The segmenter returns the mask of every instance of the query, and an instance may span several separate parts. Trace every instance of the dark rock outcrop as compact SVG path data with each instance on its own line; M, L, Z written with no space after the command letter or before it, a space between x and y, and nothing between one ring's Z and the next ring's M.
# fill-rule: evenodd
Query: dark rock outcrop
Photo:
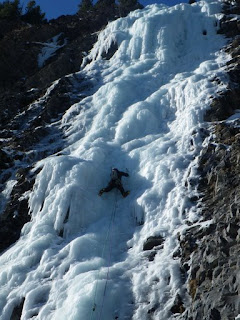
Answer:
M28 212L28 203L27 198L20 199L25 192L31 189L34 183L34 178L28 173L30 168L25 169L19 169L16 174L17 182L14 186L9 200L3 212L0 216L0 253L7 248L19 238L21 232L22 226L30 220L30 216Z
M239 173L240 168L239 157L240 147L239 130L223 122L216 126L214 144L210 144L203 153L199 160L199 168L202 178L199 186L199 190L203 195L202 202L203 206L202 215L203 221L209 221L209 224L202 228L189 229L190 238L197 244L189 251L192 253L191 260L189 283L189 290L192 300L191 312L193 319L205 319L207 314L212 314L215 320L217 313L221 314L221 319L234 319L240 311L239 295L240 283L238 275L240 263L239 252L240 254L240 240L239 236L240 224L240 215L239 211L240 195L238 186L240 182ZM186 256L183 255L182 259L185 260Z
M3 170L9 168L12 164L12 160L7 154L7 153L0 149L0 170Z
M174 314L182 314L185 310L185 308L181 297L178 293L175 298L174 303L170 310Z
M213 319L218 320L233 320L240 312L240 301L239 297L240 287L239 269L240 265L240 192L239 188L240 182L239 172L240 168L240 119L227 121L228 117L234 114L235 110L240 107L240 79L239 75L240 65L240 31L238 19L232 20L230 13L240 13L240 1L236 1L234 6L232 2L226 1L224 10L225 15L221 22L221 28L219 32L224 34L228 37L232 37L226 50L233 57L228 64L227 69L230 80L228 89L213 100L211 107L206 114L205 120L209 122L209 142L199 158L199 174L200 178L198 190L201 197L200 201L202 209L202 217L199 225L190 226L180 238L182 271L187 275L188 290L190 302L185 311L180 317L181 319L192 320Z
M143 246L143 251L150 250L154 249L153 248L163 244L164 240L165 239L161 236L151 236L153 237L149 237L145 242Z
M148 260L151 261L153 261L158 250L162 249L163 248L163 244L165 239L160 235L158 236L152 236L148 238L147 239L144 243L143 246L143 251L147 251L149 252L148 256Z
M10 320L19 320L21 319L22 311L25 299L23 298L21 302L20 301L19 305L15 306L15 307L12 312L12 314Z

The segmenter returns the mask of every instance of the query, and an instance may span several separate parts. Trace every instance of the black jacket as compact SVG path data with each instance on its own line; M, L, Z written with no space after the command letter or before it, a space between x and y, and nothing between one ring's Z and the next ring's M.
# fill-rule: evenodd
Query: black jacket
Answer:
M117 170L118 178L119 179L121 180L122 176L128 177L130 175L127 173L123 172L116 169Z

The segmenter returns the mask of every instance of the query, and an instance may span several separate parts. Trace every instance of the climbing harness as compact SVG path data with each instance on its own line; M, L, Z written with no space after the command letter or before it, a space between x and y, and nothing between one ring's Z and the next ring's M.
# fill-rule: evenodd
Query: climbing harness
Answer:
M112 229L115 217L117 206L117 192L115 192L115 200L113 208L111 215L107 233L104 243L103 249L102 252L102 259L104 256L107 244L108 243L109 250L107 268L107 272L103 293L102 300L100 306L99 316L94 319L101 320L102 313L106 294L107 285L109 278L109 274L111 261L112 249ZM92 320L95 312L97 309L96 299L98 288L99 279L100 273L100 269L98 272L95 288L94 293L93 305L90 319Z

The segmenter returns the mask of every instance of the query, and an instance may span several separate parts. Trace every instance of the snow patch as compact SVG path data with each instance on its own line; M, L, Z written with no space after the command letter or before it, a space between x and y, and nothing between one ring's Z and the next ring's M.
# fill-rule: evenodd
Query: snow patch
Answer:
M46 61L54 55L55 55L56 51L57 51L65 46L67 42L67 41L65 38L63 44L59 44L62 33L60 33L52 38L46 42L42 43L43 42L38 42L36 43L42 46L43 46L41 51L38 56L38 64L39 68L41 68L45 65Z

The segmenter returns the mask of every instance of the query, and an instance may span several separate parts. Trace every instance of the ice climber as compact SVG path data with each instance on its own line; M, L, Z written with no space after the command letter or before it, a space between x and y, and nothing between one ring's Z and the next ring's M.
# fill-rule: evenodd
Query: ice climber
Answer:
M118 170L117 168L113 168L111 172L111 179L106 188L101 189L99 192L99 196L101 196L104 192L108 192L112 190L113 188L117 188L121 193L123 197L125 197L130 193L129 191L125 191L122 185L122 184L121 180L122 176L129 177L129 174Z

